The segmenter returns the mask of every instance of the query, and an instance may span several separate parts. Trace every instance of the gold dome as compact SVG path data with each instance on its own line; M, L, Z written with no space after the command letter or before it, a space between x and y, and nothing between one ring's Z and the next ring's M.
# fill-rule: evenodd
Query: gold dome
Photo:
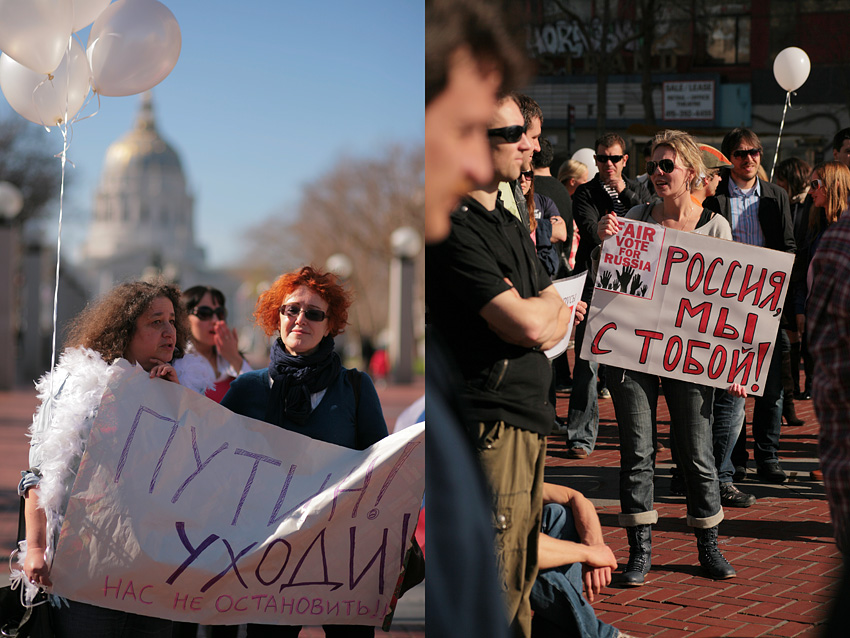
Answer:
M181 163L177 154L171 146L159 135L155 123L150 93L146 92L143 96L141 108L134 129L108 147L104 164L104 174L117 172L125 173L134 169L143 171L149 167L158 166L164 168L176 169L182 171Z

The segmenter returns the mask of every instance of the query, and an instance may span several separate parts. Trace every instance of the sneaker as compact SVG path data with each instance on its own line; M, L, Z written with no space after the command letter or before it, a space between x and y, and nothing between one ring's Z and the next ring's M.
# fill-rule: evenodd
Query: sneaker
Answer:
M747 470L746 466L735 466L733 476L733 482L739 483L745 480L747 475Z
M607 399L611 398L611 396L610 391L606 388L602 388L602 389L598 391L598 398L601 399Z
M778 461L766 461L758 467L757 473L760 478L769 483L780 484L786 481L787 477L786 473L782 469Z
M590 455L586 449L579 447L574 447L567 451L567 457L573 459L585 459Z
M733 483L721 483L720 489L721 504L726 507L746 508L755 504L757 500L754 495L744 493L737 489Z

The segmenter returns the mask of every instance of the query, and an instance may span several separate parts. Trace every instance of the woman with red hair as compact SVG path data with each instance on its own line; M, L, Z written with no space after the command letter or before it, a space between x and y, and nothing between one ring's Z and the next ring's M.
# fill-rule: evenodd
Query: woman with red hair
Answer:
M351 297L333 275L307 266L281 276L258 300L254 314L257 324L270 336L280 333L272 347L269 368L244 373L233 381L221 404L236 413L262 420L316 439L355 449L365 449L388 434L378 396L370 379L366 374L343 368L339 357L334 351L334 337L343 331L347 322ZM359 381L359 398L354 390Z
M344 368L334 349L333 337L341 333L346 325L351 298L333 275L307 266L281 276L258 300L254 314L257 323L269 336L280 333L273 344L268 368L244 373L234 379L221 404L236 413L267 422L312 438L354 449L365 449L389 434L378 397L369 375ZM248 638L276 637L281 638L298 637L301 626L269 626L248 624ZM325 625L325 636L356 638L374 637L374 626Z

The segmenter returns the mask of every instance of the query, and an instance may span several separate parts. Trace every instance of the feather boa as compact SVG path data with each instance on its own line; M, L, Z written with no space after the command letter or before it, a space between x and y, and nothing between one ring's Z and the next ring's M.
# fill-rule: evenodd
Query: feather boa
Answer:
M56 542L73 485L91 428L105 390L116 370L116 365L105 362L97 351L84 348L69 348L64 351L55 369L43 376L36 385L40 404L30 429L31 443L31 463L40 469L42 476L38 487L39 508L44 509L47 521L47 546L44 560L51 565ZM201 394L215 385L214 373L202 356L188 354L172 363L182 385ZM39 589L27 580L19 570L13 570L13 579L26 585L25 598L30 602ZM26 555L26 542L19 543L18 564L22 566Z

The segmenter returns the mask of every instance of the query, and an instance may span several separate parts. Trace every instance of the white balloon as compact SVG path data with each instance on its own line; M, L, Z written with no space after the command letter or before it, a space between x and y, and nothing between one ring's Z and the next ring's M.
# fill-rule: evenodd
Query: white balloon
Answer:
M37 73L20 64L5 54L0 55L0 86L11 107L18 113L32 122L46 126L54 126L72 120L82 106L88 93L90 85L90 72L86 55L79 43L73 41L71 46L70 63L67 53L51 76Z
M106 8L95 21L90 32L87 53L92 70L93 90L104 96L125 96L140 93L153 87L167 77L175 65L180 53L182 41L179 26L172 12L157 0L119 0Z
M588 180L592 179L598 172L598 168L595 161L595 150L586 147L580 149L573 154L571 158L584 164L588 167Z
M803 85L807 79L811 69L811 65L809 57L802 49L795 47L789 47L781 51L775 59L773 69L775 78L779 85L788 92L794 91Z
M17 62L34 71L44 74L53 72L60 63L67 50L72 30L73 11L70 0L0 0L0 49Z
M73 8L73 32L76 32L91 24L109 4L111 0L71 0Z

